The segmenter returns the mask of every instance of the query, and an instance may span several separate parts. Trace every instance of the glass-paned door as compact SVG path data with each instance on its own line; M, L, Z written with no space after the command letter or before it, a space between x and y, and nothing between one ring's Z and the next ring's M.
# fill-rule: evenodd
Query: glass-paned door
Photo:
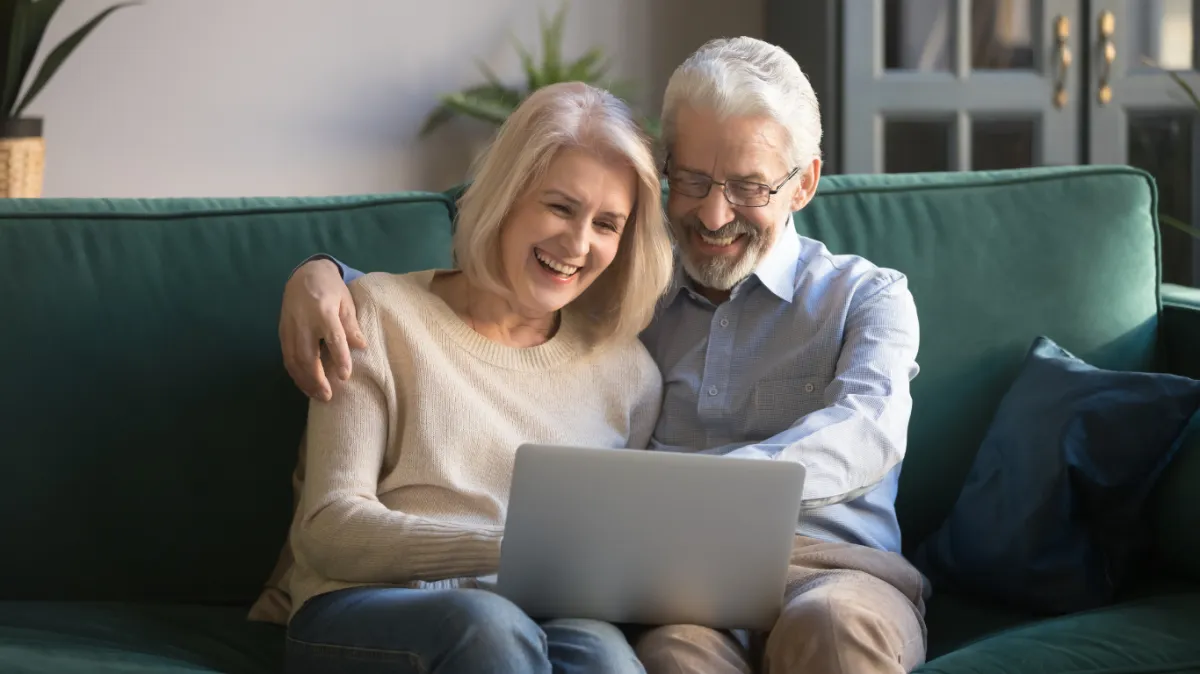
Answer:
M1092 0L1089 8L1093 56L1087 94L1088 146L1091 163L1128 164L1147 170L1155 177L1159 192L1159 212L1162 223L1163 282L1200 286L1200 242L1169 223L1200 224L1200 107L1167 72L1172 72L1200 94L1200 46L1197 42L1200 20L1200 0Z
M998 169L1079 162L1082 153L1079 126L1083 90L1080 72L1082 0L845 0L843 18L843 171L855 173Z

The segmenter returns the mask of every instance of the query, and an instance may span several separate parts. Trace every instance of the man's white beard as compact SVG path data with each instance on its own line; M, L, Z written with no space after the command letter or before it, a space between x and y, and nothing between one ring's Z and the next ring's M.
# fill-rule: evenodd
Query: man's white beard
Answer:
M778 227L772 232L759 232L750 241L740 257L732 258L721 256L693 256L691 249L683 242L677 243L684 271L696 282L705 287L720 291L728 291L751 275L779 238L782 227ZM681 233L676 230L676 236L690 236L687 232Z
M717 256L705 258L699 261L694 259L692 254L688 249L684 248L680 257L685 271L692 279L701 285L718 291L727 291L752 274L765 251L755 248L748 248L740 257L732 258Z

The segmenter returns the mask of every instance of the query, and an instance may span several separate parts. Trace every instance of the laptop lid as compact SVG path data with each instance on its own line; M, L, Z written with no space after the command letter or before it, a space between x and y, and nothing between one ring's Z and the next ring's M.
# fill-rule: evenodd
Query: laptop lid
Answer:
M496 590L536 618L575 617L636 624L696 624L719 628L769 629L779 615L799 512L805 472L802 465L787 462L656 451L525 445L517 450Z

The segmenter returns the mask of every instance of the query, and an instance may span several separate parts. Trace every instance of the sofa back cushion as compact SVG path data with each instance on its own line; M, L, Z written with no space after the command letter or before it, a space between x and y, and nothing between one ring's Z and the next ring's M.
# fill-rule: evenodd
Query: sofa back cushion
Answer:
M276 562L291 515L291 478L307 407L282 366L276 327L283 286L293 266L315 251L329 252L362 270L394 271L450 266L452 203L445 194L406 194L336 198L169 200L0 200L0 344L7 356L0 387L0 598L108 598L250 603ZM1100 368L1153 368L1158 315L1158 258L1153 185L1146 175L1128 168L1043 169L991 174L827 176L812 204L796 216L800 232L909 275L923 330L909 446L898 505L907 548L918 544L949 513L999 401L1035 337L1044 334Z
M1132 370L1155 369L1159 300L1159 258L1154 185L1148 175L1134 169L1111 167L1070 167L989 173L835 176L823 178L813 202L796 216L799 232L825 242L833 251L859 254L882 266L898 269L908 276L921 323L920 372L912 384L914 407L897 505L906 550L911 550L939 525L953 505L1001 398L1011 384L1035 338L1043 334L1098 368Z
M0 201L0 347L6 355L0 392L0 598L134 599L247 602L259 591L279 552L291 514L291 476L308 404L283 369L277 329L283 286L293 267L315 251L329 252L365 268L398 272L450 264L451 203L443 195L412 193L373 197L278 199Z

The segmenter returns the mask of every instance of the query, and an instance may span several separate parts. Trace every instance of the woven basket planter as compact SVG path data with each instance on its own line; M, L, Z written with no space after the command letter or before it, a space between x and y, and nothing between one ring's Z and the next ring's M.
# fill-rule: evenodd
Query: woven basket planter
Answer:
M39 198L42 194L44 170L45 142L42 133L42 119L6 119L0 126L0 198Z

